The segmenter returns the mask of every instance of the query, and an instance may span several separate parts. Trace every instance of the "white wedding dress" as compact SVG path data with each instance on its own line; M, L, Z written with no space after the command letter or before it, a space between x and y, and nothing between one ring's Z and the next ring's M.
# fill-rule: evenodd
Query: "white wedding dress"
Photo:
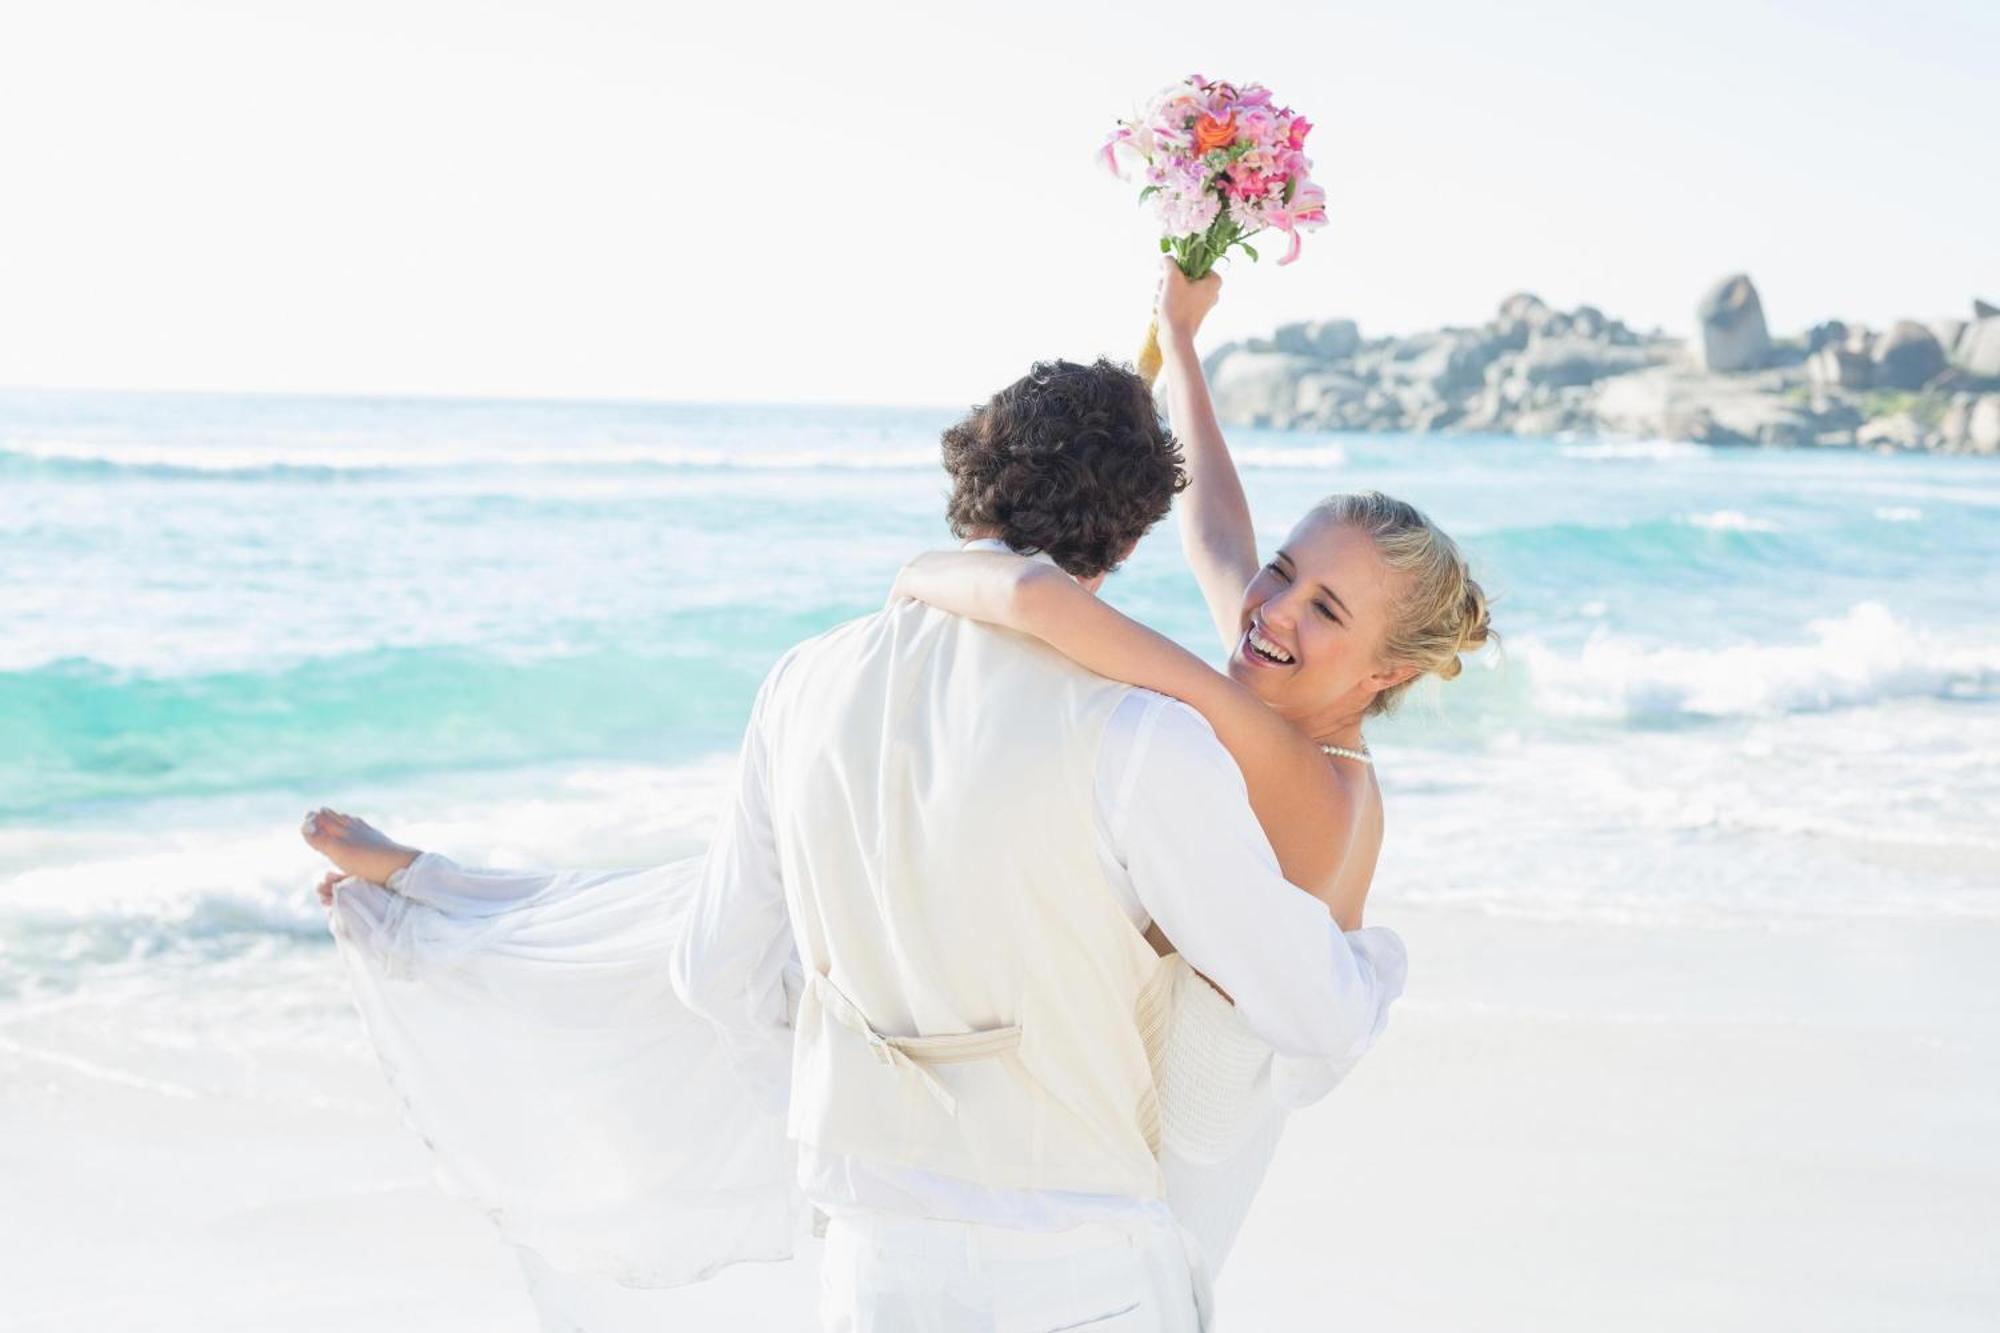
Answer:
M428 852L384 886L349 878L337 887L330 918L363 1019L409 1120L433 1151L444 1188L479 1205L521 1253L546 1328L601 1330L619 1325L617 1288L666 1288L699 1280L732 1263L788 1258L806 1220L782 1121L744 1094L710 1025L678 1002L666 966L700 876L700 857L639 871L553 873L473 870ZM1160 1082L1167 1198L1206 1277L1220 1269L1268 1166L1287 1112L1328 1092L1354 1063L1286 1060L1249 1033L1227 1001L1180 962ZM1388 1000L1401 990L1402 950L1364 932L1349 938L1370 955Z

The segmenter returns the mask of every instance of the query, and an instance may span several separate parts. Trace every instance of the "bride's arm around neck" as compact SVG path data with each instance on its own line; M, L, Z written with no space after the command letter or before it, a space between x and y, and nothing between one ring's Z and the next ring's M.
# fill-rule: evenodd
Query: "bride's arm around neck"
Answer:
M1181 700L1201 715L1242 771L1252 806L1288 880L1325 901L1345 929L1359 926L1360 904L1334 898L1350 850L1355 817L1352 798L1316 745L1250 691L1171 639L1117 611L1053 565L1002 551L928 552L912 561L898 578L895 592L958 614L1034 636L1092 672Z

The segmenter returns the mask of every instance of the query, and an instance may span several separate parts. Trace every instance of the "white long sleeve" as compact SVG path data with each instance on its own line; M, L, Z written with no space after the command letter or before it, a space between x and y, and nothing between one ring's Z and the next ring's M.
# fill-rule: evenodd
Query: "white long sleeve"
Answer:
M753 707L740 756L735 789L708 851L685 931L671 957L671 980L676 993L689 1008L716 1024L741 1078L762 1104L782 1113L789 1094L791 1030L785 979L796 963L770 809L765 702L791 660L789 653L769 672Z
M1204 719L1185 703L1137 691L1115 712L1099 759L1100 810L1110 844L1139 904L1195 968L1232 997L1251 1031L1284 1055L1351 1064L1370 1044L1402 982L1403 948L1392 932L1376 929L1344 934L1323 904L1286 880L1250 806L1241 772Z

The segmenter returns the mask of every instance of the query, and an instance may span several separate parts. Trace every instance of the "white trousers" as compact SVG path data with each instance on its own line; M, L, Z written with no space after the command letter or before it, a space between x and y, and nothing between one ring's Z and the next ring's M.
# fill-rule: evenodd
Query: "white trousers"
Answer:
M1048 1333L1073 1329L1099 1333L1200 1333L1207 1323L1184 1241L1171 1222L1097 1223L1058 1232L1037 1232L867 1212L829 1220L821 1271L821 1320L826 1333Z

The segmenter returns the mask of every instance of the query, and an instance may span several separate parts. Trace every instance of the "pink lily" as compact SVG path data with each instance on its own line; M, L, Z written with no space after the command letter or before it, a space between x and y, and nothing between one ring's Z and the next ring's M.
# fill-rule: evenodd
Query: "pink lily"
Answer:
M1100 151L1101 160L1106 170L1116 178L1123 179L1124 175L1118 160L1116 151L1119 145L1131 137L1132 131L1128 128L1121 128L1106 140Z
M1284 231L1289 241L1287 253L1277 261L1279 266L1289 265L1298 258L1302 247L1301 228L1324 226L1327 221L1324 192L1318 186L1307 184L1298 188L1291 203L1267 211L1267 224Z

